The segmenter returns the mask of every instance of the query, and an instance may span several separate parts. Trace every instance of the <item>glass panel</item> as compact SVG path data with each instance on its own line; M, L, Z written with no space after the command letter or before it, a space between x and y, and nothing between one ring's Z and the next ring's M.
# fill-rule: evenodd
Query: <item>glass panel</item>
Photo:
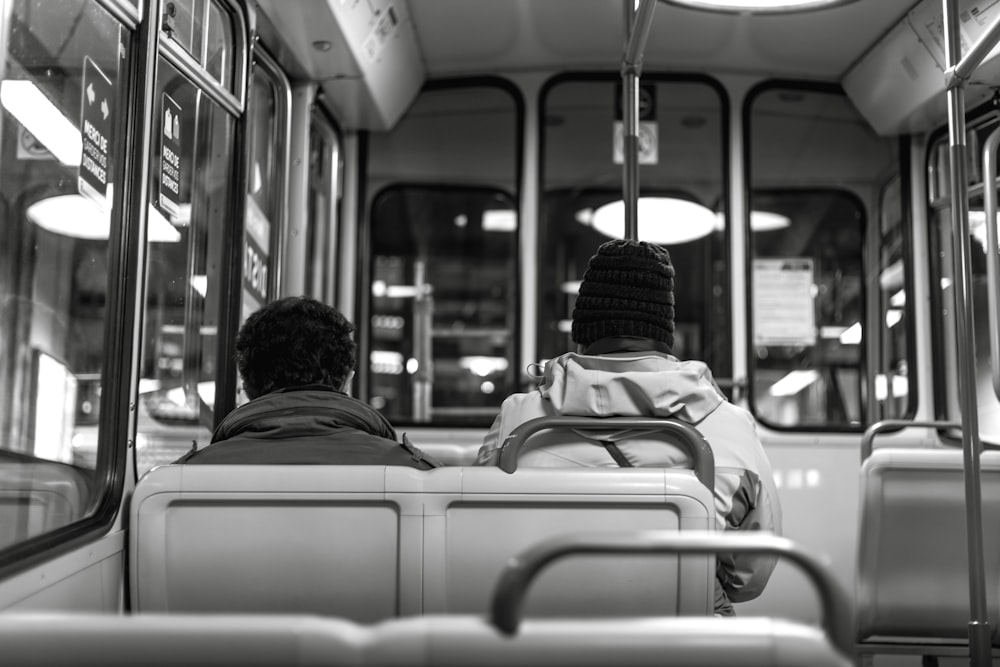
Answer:
M643 78L641 101L639 239L658 242L669 250L675 269L676 330L673 352L678 357L707 361L721 385L731 376L731 345L725 216L721 212L725 171L722 102L719 92L707 83L664 80L651 76ZM552 86L544 97L544 202L541 229L539 275L539 355L545 360L575 348L569 334L577 288L590 258L602 242L624 235L620 120L620 76L564 80ZM601 206L618 201L618 217L606 227ZM644 135L653 141L644 145Z
M895 141L878 137L841 92L784 88L762 89L751 98L750 137L752 285L751 293L752 333L751 384L753 409L762 422L780 427L862 428L867 420L864 387L864 309L863 249L869 208L874 209L884 185L896 175Z
M939 417L961 422L957 371L958 365L954 300L954 241L947 187L950 169L946 162L938 167L943 179L938 201L931 208L930 216L932 223L931 251L934 306L939 315L934 321L940 327L936 334L944 343L934 348L937 371L945 380L937 397ZM991 369L988 294L989 285L986 277L987 223L984 213L982 189L983 183L971 184L969 191L969 217L972 277L970 287L975 343L975 379L980 435L982 442L995 445L1000 444L1000 403L993 389ZM998 129L996 117L992 115L975 122L969 132L977 139L969 144L970 158L981 164L981 151L973 155L973 146L982 146L990 133ZM931 156L948 154L946 135L934 144Z
M788 227L753 233L753 292L754 406L760 418L771 425L792 426L860 425L862 418L862 325L863 309L862 276L863 210L859 201L840 191L774 192L757 191L752 198L754 208L789 220Z
M234 120L161 57L155 94L158 128L153 142L151 200L148 223L149 249L140 386L137 456L139 475L152 466L173 461L193 446L207 445L212 431L216 372L217 324L220 314L219 285L227 221L231 218L229 185L235 181L232 166L235 147Z
M161 25L165 34L200 62L203 36L203 17L205 5L205 0L167 0L163 5L163 20Z
M250 172L242 250L243 265L241 308L241 324L251 314L273 298L276 281L276 258L283 217L284 153L280 150L281 138L285 137L284 124L288 114L284 102L287 98L281 85L266 63L257 62L252 83L248 133L250 144ZM237 405L248 401L240 382L237 391Z
M881 223L881 239L879 257L879 283L880 347L876 373L874 390L879 412L878 419L901 418L907 414L910 394L910 347L908 343L909 310L907 304L905 248L907 244L906 232L903 224L900 188L901 180L896 176L883 191L880 205Z
M366 399L395 423L434 421L487 426L495 415L501 401L515 389L519 370L515 353L519 296L517 274L517 203L512 193L517 191L518 110L508 90L488 85L455 86L425 89L391 132L372 134L368 181L375 196L371 208L369 239L371 250L368 336L370 367Z
M205 42L206 51L202 63L210 75L224 87L232 91L234 82L236 78L235 73L236 55L234 51L235 35L233 23L228 12L221 8L218 2L213 1L209 6Z
M163 6L163 20L161 24L164 34L184 49L217 81L224 87L231 90L235 79L235 32L230 14L215 0L167 0Z
M247 212L244 239L243 264L242 318L246 317L272 298L274 278L273 264L276 236L281 222L283 170L284 166L278 144L280 138L284 136L283 121L287 116L278 87L273 76L261 62L255 67L251 91L251 102L249 122L250 158L249 192L247 198Z
M113 195L120 146L117 130L128 94L119 67L127 68L128 36L114 19L94 1L13 2L4 21L6 53L2 54L0 177L0 507L0 549L83 518L85 511L102 492L96 468L105 325L107 313L109 233L112 210L121 201ZM91 101L81 92L89 88L95 92ZM104 438L110 447L117 439Z
M334 257L336 257L338 199L337 184L339 180L340 152L339 138L326 119L314 114L310 127L308 213L306 232L306 244L305 287L307 295L327 303L336 303L336 295L333 288Z

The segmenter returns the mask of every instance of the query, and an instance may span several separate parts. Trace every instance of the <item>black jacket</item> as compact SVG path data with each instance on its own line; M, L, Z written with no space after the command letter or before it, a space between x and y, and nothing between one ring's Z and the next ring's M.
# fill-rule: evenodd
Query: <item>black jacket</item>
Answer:
M176 462L190 464L353 464L400 465L423 469L435 467L424 454L407 442L403 445L396 441L396 433L384 416L367 404L326 386L312 385L274 391L250 401L231 412L219 425L212 437L212 444L200 450L193 450Z

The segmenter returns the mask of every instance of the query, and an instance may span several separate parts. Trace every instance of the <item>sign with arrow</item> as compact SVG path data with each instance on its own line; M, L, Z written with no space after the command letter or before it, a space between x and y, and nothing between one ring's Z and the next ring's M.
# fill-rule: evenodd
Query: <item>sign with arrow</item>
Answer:
M80 193L93 199L99 206L104 207L108 184L110 163L113 90L112 82L96 65L89 57L84 57L83 87L80 122L82 145L82 153L78 176L78 189Z

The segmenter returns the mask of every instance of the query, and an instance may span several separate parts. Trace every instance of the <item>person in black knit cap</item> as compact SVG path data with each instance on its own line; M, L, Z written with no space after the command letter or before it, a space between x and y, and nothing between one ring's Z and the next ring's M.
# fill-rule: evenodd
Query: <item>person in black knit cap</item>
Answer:
M733 404L720 392L706 364L694 360L681 361L672 355L675 328L674 271L668 251L657 244L631 240L614 240L602 244L590 260L574 307L571 337L579 349L548 361L536 390L507 396L479 452L478 465L496 465L501 445L513 429L527 420L550 415L672 417L694 425L711 446L715 461L714 490L719 529L780 531L781 513L771 469L749 412ZM618 441L615 451L571 431L548 430L533 436L521 452L517 467L675 467L691 465L686 454L672 444L649 437ZM732 615L732 603L753 599L762 592L774 568L774 556L722 554L717 558L716 614Z
M235 350L238 369L249 401L230 412L216 428L209 446L189 452L177 463L196 464L238 463L243 464L365 464L398 465L427 469L437 465L404 438L397 443L395 431L383 415L367 404L344 393L354 375L356 345L352 337L354 326L337 310L309 297L290 297L271 302L251 314L238 333Z

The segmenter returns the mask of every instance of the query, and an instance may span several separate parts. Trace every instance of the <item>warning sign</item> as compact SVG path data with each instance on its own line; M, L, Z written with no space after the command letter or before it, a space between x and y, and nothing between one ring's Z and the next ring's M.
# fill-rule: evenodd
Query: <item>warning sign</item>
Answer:
M181 136L180 118L182 111L181 107L168 95L164 93L162 107L160 172L159 207L173 217L179 216L180 206L181 158Z
M111 145L111 129L113 90L112 82L96 65L89 57L84 57L83 85L80 121L82 150L80 165L78 172L78 191L103 207L107 192Z

